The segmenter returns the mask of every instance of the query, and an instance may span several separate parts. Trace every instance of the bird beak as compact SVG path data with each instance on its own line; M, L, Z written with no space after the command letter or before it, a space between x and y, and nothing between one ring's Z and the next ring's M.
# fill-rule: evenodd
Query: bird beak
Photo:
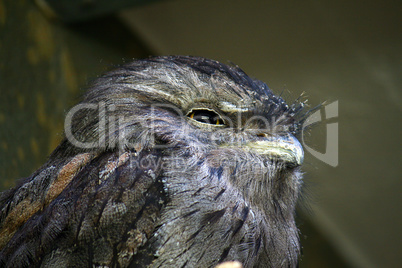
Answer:
M273 159L277 159L282 161L293 166L300 166L302 163L304 158L304 154L302 146L298 140L291 134L287 134L286 136L269 136L261 140L246 143L245 146L251 150L261 155L266 155Z

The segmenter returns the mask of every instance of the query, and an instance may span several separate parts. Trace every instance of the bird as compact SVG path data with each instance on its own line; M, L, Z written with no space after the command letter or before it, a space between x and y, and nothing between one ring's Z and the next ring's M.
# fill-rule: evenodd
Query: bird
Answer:
M30 176L19 181L15 187L2 193L0 197L0 267L213 267L227 261L238 261L245 267L297 267L300 257L299 231L295 221L295 210L303 184L302 166L304 155L300 139L302 125L306 118L305 103L298 98L289 104L279 95L274 94L264 82L250 77L240 67L201 57L189 56L155 56L126 63L96 78L89 85L80 102L66 114L64 138L42 166Z

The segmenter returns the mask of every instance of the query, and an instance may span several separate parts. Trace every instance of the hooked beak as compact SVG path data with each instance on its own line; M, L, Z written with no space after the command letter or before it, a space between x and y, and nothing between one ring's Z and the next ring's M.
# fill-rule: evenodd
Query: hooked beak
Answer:
M266 155L272 159L276 159L292 166L300 166L302 163L304 158L304 154L302 146L298 140L291 134L287 134L286 136L271 136L267 137L262 140L249 142L244 145L251 150L257 153L262 155Z

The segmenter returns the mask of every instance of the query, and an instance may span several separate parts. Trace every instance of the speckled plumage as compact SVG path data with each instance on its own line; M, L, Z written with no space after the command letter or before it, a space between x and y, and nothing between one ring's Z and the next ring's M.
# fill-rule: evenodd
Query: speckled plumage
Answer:
M296 267L300 250L297 228L294 221L294 211L302 183L300 168L302 152L296 138L303 118L301 103L287 105L283 99L273 94L264 83L250 78L240 69L207 59L195 57L171 56L135 61L109 72L95 80L84 97L82 106L66 124L66 138L52 154L47 163L16 187L3 193L0 198L0 266L13 267L39 266L44 267L212 267L223 261L238 260L246 267Z

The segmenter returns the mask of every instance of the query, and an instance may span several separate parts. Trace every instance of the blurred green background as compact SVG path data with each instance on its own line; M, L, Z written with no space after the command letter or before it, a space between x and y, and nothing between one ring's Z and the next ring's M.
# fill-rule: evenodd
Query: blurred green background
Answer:
M402 94L401 88L402 48L400 5L397 1L277 1L191 1L179 0L171 1L121 0L117 1L45 0L0 0L0 191L12 187L18 178L28 176L42 164L61 139L63 133L64 115L79 99L87 83L106 70L131 59L159 55L178 54L204 56L225 62L231 61L243 68L248 74L266 82L277 93L283 92L287 100L292 100L305 91L312 106L325 101L339 101L339 117L330 122L339 122L339 166L332 167L306 153L306 201L298 211L303 251L301 267L399 267L402 262L401 201L401 126ZM307 144L321 152L325 151L325 123L312 132Z

